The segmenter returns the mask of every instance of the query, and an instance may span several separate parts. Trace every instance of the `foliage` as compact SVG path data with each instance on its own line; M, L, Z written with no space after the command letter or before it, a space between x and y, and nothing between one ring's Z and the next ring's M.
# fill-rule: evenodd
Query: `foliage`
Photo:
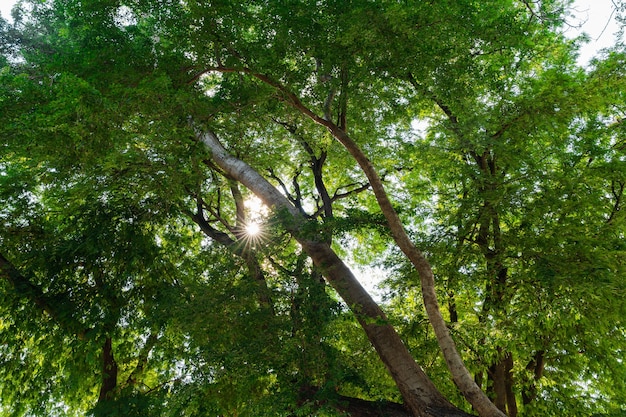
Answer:
M411 237L433 265L442 312L471 373L493 401L511 415L618 415L626 402L624 193L626 189L624 53L617 46L585 69L574 63L579 42L561 36L567 4L561 1L529 2L253 1L173 2L168 0L86 1L20 2L13 25L0 20L0 202L0 412L4 415L180 416L341 415L341 396L402 402L400 392L351 313L290 233L297 227L300 238L331 244L346 259L386 269L384 308L411 353L447 398L465 410L470 408L452 383L425 314L416 272L400 254L367 180L350 155L321 124L328 121L350 135L377 169ZM208 125L232 155L246 162L285 196L304 220L280 210L250 208L251 191L218 166L191 127ZM261 235L248 237L243 226L255 216L263 220Z

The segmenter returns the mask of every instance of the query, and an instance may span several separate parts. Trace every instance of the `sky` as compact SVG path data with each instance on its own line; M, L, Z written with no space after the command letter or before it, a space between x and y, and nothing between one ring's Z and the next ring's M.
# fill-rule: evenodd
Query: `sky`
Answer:
M12 7L15 2L14 0L0 0L0 12L3 18L8 19L10 16L10 11Z
M615 39L614 34L618 30L618 25L614 18L613 12L614 8L612 0L576 0L574 5L575 15L571 20L573 26L583 23L583 31L587 33L591 38L591 42L583 47L579 61L580 65L585 65L597 50L612 45ZM0 12L7 21L10 17L10 11L16 0L0 0ZM568 35L573 37L579 32L572 28Z
M615 9L612 0L576 0L574 7L574 11L576 14L573 20L573 25L582 24L582 31L590 36L590 42L582 47L580 53L579 64L584 65L595 55L598 50L611 46L616 42L615 33L619 30L619 25L615 18ZM577 35L579 31L572 29L571 36L568 32L568 35L573 37Z

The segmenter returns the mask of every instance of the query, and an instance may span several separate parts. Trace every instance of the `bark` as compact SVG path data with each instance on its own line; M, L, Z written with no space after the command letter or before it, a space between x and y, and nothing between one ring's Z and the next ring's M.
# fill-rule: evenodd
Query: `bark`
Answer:
M341 411L346 412L351 417L410 417L411 415L406 408L399 404L387 402L382 403L369 401L348 397L340 396L337 408Z
M313 386L309 386L301 389L301 400L303 405L306 402L313 402L320 405L330 406L350 417L411 417L412 415L406 407L401 404L389 401L371 401L340 395L328 400L321 400L317 398L319 387Z
M107 337L103 346L102 353L102 382L98 400L99 402L111 399L117 386L118 367L114 357L111 338Z
M506 352L501 357L490 366L487 372L490 381L489 392L495 405L510 417L516 417L518 414L517 400L513 388L514 385L513 370L514 363L512 353ZM499 354L502 355L503 349L498 347Z
M286 226L315 264L322 272L329 283L353 311L375 349L396 383L408 408L414 416L466 416L470 415L452 405L437 389L416 362L391 325L388 324L387 318L381 309L360 284L351 271L326 242L317 241L300 235L299 228L305 220L299 212L279 191L247 164L227 153L212 131L197 132L198 137L212 152L213 162L229 175L239 181L253 192L268 206L278 210L286 210L291 216L293 220ZM420 267L427 265L422 257Z
M534 401L537 395L537 387L536 382L542 377L545 365L545 352L541 350L535 353L533 360L528 363L526 367L527 370L533 372L533 379L530 385L527 389L522 392L522 396L523 404L527 405Z
M439 412L452 416L467 415L450 404L439 392L416 362L388 321L384 313L356 279L349 269L332 250L328 244L300 239L300 244L321 270L333 287L354 312L358 320L381 359L388 369L402 394L408 408L417 416L432 416Z
M497 408L506 413L506 390L504 381L505 379L505 369L504 364L502 360L499 360L490 367L488 372L490 379L492 382L493 401Z
M470 373L465 366L441 313L436 296L434 275L431 266L422 253L415 246L407 234L399 217L387 195L382 182L372 163L365 155L358 146L346 133L337 126L324 120L311 112L298 101L294 106L320 124L326 126L336 139L346 148L362 169L369 181L380 208L387 221L394 240L398 246L417 270L421 283L422 294L426 311L447 365L451 373L454 382L463 395L478 412L482 417L505 416L493 404L475 383Z
M512 354L508 353L504 359L505 365L505 386L507 402L507 413L509 417L517 417L518 411L517 406L517 402L513 388L514 383L513 374L513 369L514 363Z
M513 369L514 363L512 354L508 351L489 368L489 378L492 382L493 401L496 406L510 417L516 417L518 413L517 402L513 388L514 381L513 378ZM503 350L499 347L498 352L501 354Z

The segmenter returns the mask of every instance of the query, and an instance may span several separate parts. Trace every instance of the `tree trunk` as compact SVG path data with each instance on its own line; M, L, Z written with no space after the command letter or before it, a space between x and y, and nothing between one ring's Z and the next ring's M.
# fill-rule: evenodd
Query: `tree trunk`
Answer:
M430 264L413 243L409 237L385 190L382 182L372 163L344 129L324 118L317 115L304 105L297 96L289 91L282 85L262 74L246 71L256 78L278 89L287 95L287 100L290 105L318 124L326 127L337 141L342 144L359 165L369 181L379 206L386 219L394 240L397 245L413 265L417 271L420 278L423 300L428 317L437 339L447 365L456 386L482 417L505 417L476 384L467 368L466 368L440 311L436 296L434 275Z
M344 129L345 123L338 125L327 119L316 114L303 104L299 98L281 83L272 79L267 75L255 72L248 68L230 68L218 66L206 70L226 73L231 72L246 73L275 88L284 95L283 99L296 110L316 123L327 128L336 140L341 143L359 165L369 181L380 208L387 221L395 242L416 269L421 281L423 299L426 311L454 383L463 395L478 412L483 417L505 417L476 384L463 362L440 311L436 296L434 276L430 264L409 238L400 219L392 205L388 197L381 180L371 162Z
M387 195L381 180L372 164L354 141L342 130L330 123L324 123L320 120L314 119L328 128L336 139L340 141L357 162L369 180L380 208L386 218L394 240L398 246L417 270L420 278L423 299L425 308L447 365L451 373L453 380L463 395L478 412L482 417L504 417L503 413L494 405L476 384L470 373L466 368L440 311L436 295L434 274L429 263L409 238L400 219Z
M353 311L375 349L396 383L407 406L414 416L424 417L447 416L452 417L469 415L451 404L437 389L414 359L392 326L388 324L387 318L381 309L360 284L351 271L332 249L328 243L314 240L301 236L300 227L305 220L294 206L273 186L249 165L227 153L213 132L197 132L198 137L212 152L213 161L230 176L236 179L258 196L267 205L277 210L287 210L294 220L287 227L316 265L323 273L330 284Z
M493 395L492 401L502 412L506 412L506 398L505 375L505 369L503 360L499 358L499 360L490 366L488 371L489 379L492 385L491 391Z
M516 417L518 413L517 402L513 389L513 376L512 372L514 363L511 352L506 352L503 356L496 361L489 369L489 378L492 382L493 403L510 417ZM500 354L503 350L499 348L498 350Z
M528 405L536 399L537 393L537 383L542 377L545 365L545 352L542 350L536 352L532 360L527 364L526 369L533 373L533 378L528 387L522 393L523 404Z
M102 383L99 395L99 402L111 399L117 386L118 367L114 357L111 337L106 337L102 350Z
M518 411L517 402L513 388L514 381L513 376L513 369L514 363L512 354L509 352L504 359L505 365L505 384L507 403L507 413L509 417L517 417Z

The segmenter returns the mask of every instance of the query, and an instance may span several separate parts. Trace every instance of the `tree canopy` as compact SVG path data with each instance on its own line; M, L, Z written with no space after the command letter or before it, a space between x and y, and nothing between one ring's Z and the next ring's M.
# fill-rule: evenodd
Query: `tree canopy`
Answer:
M506 1L270 0L262 1L76 0L20 1L11 22L0 21L0 414L8 416L451 416L618 416L626 414L626 217L626 52L621 44L604 51L585 68L576 63L583 38L567 38L569 1ZM363 287L364 272L376 276L382 295L375 299Z

